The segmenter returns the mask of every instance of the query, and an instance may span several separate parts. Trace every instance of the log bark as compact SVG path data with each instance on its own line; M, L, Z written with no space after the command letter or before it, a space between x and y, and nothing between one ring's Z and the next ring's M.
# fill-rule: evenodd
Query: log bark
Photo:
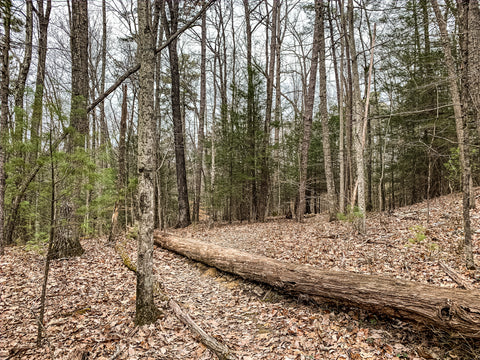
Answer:
M170 235L164 235L157 231L154 235L154 244L227 272L235 274L245 279L257 281L268 284L287 292L295 294L303 293L325 301L351 305L381 314L436 327L448 332L453 336L480 338L480 291L437 287L384 276L322 270L310 266L283 262L270 258L191 239L185 239Z

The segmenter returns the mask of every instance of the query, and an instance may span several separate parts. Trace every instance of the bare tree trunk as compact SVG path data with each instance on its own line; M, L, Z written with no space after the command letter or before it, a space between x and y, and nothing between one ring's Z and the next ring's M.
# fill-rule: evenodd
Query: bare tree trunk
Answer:
M470 66L469 73L469 85L470 89L469 94L476 122L476 126L479 138L480 136L480 15L479 0L469 0L468 25L468 42L469 46L468 57L468 61Z
M434 10L438 25L440 30L446 65L448 72L448 78L450 91L453 103L457 137L459 145L462 180L463 202L464 241L464 248L466 264L467 268L471 269L475 268L472 249L470 211L470 180L471 174L468 135L468 127L465 129L465 115L462 110L461 103L460 94L457 82L457 74L455 68L455 63L451 51L452 50L447 30L446 22L440 10L437 0L430 0Z
M156 31L153 27L151 6L149 1L137 0L139 25L138 48L138 56L141 65L139 75L140 92L139 97L138 138L138 164L139 178L138 191L140 216L139 227L137 257L137 278L135 323L139 326L152 323L158 319L159 311L154 303L154 297L153 252L154 204L155 139L152 135L155 131L154 96L154 78L155 68L154 35Z
M25 30L25 54L21 65L20 66L18 78L16 83L15 96L15 130L14 134L15 140L19 142L23 141L23 136L25 128L25 110L24 105L25 87L31 63L32 55L33 22L33 13L32 9L33 7L32 0L26 0L26 7Z
M308 153L310 145L312 124L313 110L315 94L316 81L318 61L321 39L320 40L321 28L323 25L322 15L323 9L323 4L322 0L315 0L315 19L313 39L311 64L310 69L310 74L307 93L305 100L305 108L303 114L303 134L300 145L300 163L299 196L299 203L296 216L298 222L302 222L304 216L306 205L306 191L307 175Z
M277 198L276 210L277 214L281 214L281 196L280 173L280 154L279 150L280 142L280 135L282 106L281 99L282 94L281 89L281 47L286 31L281 31L281 4L279 4L277 14L277 34L275 56L276 54L275 77L275 109L274 120L275 124L274 137L274 160L276 168L274 177L275 177L274 183L276 184ZM288 11L287 2L285 5L285 18L284 23L286 27L288 22L286 18Z
M258 212L257 205L258 201L257 197L256 174L255 157L256 159L256 128L254 112L254 90L253 77L252 46L252 31L250 19L250 15L249 0L243 0L245 15L246 27L247 49L247 81L248 85L247 94L247 129L248 135L247 135L250 160L249 161L249 169L251 180L250 179L251 197L251 205L250 218L256 220Z
M171 86L172 118L173 118L177 181L178 197L178 219L176 227L183 228L191 224L188 196L188 191L185 160L184 133L181 110L180 97L180 83L179 64L177 48L177 39L173 39L168 45L170 62ZM165 4L163 3L162 13L163 25L167 35L169 37L177 31L178 25L179 5L178 1L166 0L169 8L170 21L167 20L165 9Z
M212 210L210 215L213 221L217 221L216 187L216 152L217 154L216 145L216 118L217 96L217 70L218 57L216 53L217 51L217 46L215 43L215 52L213 66L213 105L212 109L211 142L211 174L210 185L211 210Z
M201 58L200 71L201 75L200 84L200 108L198 134L197 159L197 163L195 181L195 191L194 214L194 220L198 222L199 220L201 193L203 159L204 143L204 133L206 109L206 35L207 31L206 24L206 13L203 13L202 18L201 50Z
M7 142L8 110L9 84L9 63L10 41L11 15L11 1L7 0L0 8L3 8L4 12L3 16L4 32L2 44L2 52L1 57L2 63L1 72L0 99L1 104L0 105L0 255L4 255L5 239L5 231L4 227L5 213L5 195L6 175L5 171L6 155L6 151L5 147Z
M128 112L127 105L127 85L123 84L123 97L120 124L120 128L118 148L118 174L116 188L117 186L117 198L115 204L115 208L112 217L112 222L108 242L111 246L115 243L118 232L119 221L118 220L119 215L125 206L126 173L126 133Z
M272 115L273 93L273 88L275 72L275 60L277 33L277 16L279 4L279 1L273 1L272 17L270 43L270 54L267 79L266 102L266 114L265 118L263 139L261 153L261 171L260 192L258 202L258 220L262 222L264 221L267 213L267 207L270 181L269 158L270 132Z
M322 129L322 140L324 159L324 165L327 189L328 205L329 221L332 221L336 219L337 207L337 201L335 189L334 176L332 166L332 160L330 144L329 118L327 104L327 83L326 66L325 45L324 22L324 13L325 9L321 8L320 33L319 66L319 86L320 108L320 113Z
M107 42L107 27L106 0L102 0L102 47L101 58L102 64L101 68L100 91L101 95L105 92L106 64ZM108 130L105 115L105 104L103 101L100 105L100 147L103 152L109 141ZM102 167L106 166L106 164L102 164Z
M353 139L355 151L355 158L357 174L357 177L351 200L352 208L355 203L355 198L358 197L357 204L359 211L364 217L360 223L360 230L363 231L365 227L366 208L365 201L364 149L362 145L362 131L363 127L362 116L361 95L360 90L357 55L355 43L354 26L353 0L349 0L347 9L349 29L348 38L351 62L352 78L352 122L355 130Z
M37 335L37 341L36 339L37 346L41 346L44 329L44 316L46 297L47 287L51 257L52 253L52 247L55 235L56 209L56 186L55 167L53 153L55 148L52 143L52 134L50 133L49 145L50 155L51 184L50 218L50 224L48 245L44 268L42 288L42 293L40 299L40 308L38 320Z
M475 73L475 68L479 66L472 61L479 60L475 58L474 54L480 50L475 48L475 41L469 32L474 31L475 21L470 15L471 11L473 14L475 6L468 1L457 0L457 14L459 30L459 42L462 55L461 72L461 89L459 90L462 103L464 130L466 136L465 141L469 140L470 134L470 124L474 124L469 118L476 113L475 108L475 102L478 95L472 94L480 91L480 88L474 86L480 84L477 79L480 74L479 72ZM475 194L473 190L473 178L470 170L469 182L470 204L470 208L475 208ZM474 21L472 25L470 20ZM477 25L480 23L477 19ZM480 31L476 34L480 35ZM470 152L468 148L466 151ZM477 8L478 10L478 1Z
M69 138L67 146L67 151L72 155L76 149L84 150L86 138L89 130L88 118L86 109L87 105L89 91L88 66L88 10L87 1L72 1L71 5L70 36L70 41L72 65L71 86L72 89L71 100L70 123L75 131ZM65 198L60 205L58 212L60 223L57 230L52 247L51 259L66 258L82 255L84 251L79 240L79 227L75 204L72 198ZM81 179L75 179L77 182L77 190L80 188ZM79 189L75 195L79 198L80 194Z
M47 35L51 10L51 0L47 0L46 5L46 9L44 10L44 0L37 0L37 8L35 11L39 23L38 42L38 53L37 70L33 110L31 122L31 136L34 147L31 157L32 162L36 161L40 147L41 128L43 108L43 99L45 80L47 45Z
M339 184L338 211L342 214L345 210L345 153L344 136L345 125L344 116L344 88L343 84L344 70L344 52L345 46L343 34L343 24L339 24L338 28L340 35L340 46L341 50L340 59L340 63L339 67L338 64L335 47L334 35L334 30L332 18L332 9L328 8L329 20L329 25L331 44L331 53L332 51L334 70L336 83L337 97L337 104L339 116L339 151L338 155L339 165ZM343 23L344 19L342 4L339 4L340 9L341 21Z

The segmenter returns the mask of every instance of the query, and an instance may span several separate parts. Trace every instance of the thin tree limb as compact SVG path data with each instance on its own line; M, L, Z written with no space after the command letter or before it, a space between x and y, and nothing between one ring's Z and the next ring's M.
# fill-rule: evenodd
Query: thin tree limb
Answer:
M94 108L104 100L124 82L128 78L135 73L140 69L140 65L141 64L137 63L117 79L114 84L110 87L87 107L87 113L91 112ZM169 37L162 45L155 50L155 54L159 53L164 49L174 40L181 34L194 25L194 24L202 15L216 0L211 0L204 5L200 11L186 24Z

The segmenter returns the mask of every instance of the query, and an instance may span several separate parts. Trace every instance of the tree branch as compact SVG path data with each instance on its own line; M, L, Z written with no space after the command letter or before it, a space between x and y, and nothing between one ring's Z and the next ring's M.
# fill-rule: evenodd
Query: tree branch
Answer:
M128 78L135 73L140 69L140 64L136 64L129 69L122 75L117 79L115 83L111 86L102 94L90 104L87 108L87 113L91 112L94 108L104 100L124 82ZM205 4L199 12L186 24L169 37L162 45L155 50L155 54L159 53L181 34L188 29L194 25L194 24L202 15L216 0L211 0Z

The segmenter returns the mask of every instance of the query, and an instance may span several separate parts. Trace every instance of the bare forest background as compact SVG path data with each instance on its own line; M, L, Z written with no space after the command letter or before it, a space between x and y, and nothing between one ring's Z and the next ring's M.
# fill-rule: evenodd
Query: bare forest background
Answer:
M331 219L352 218L361 233L370 211L384 211L462 190L466 265L473 266L469 209L475 206L472 188L479 183L480 97L480 14L478 1L326 1L156 1L152 2L104 1L1 0L1 56L0 247L15 244L34 244L52 239L52 259L82 254L79 238L108 235L112 243L120 231L140 225L139 239L151 238L152 228L185 227L194 222L264 221L271 216L293 217L302 222L304 214L328 212Z

